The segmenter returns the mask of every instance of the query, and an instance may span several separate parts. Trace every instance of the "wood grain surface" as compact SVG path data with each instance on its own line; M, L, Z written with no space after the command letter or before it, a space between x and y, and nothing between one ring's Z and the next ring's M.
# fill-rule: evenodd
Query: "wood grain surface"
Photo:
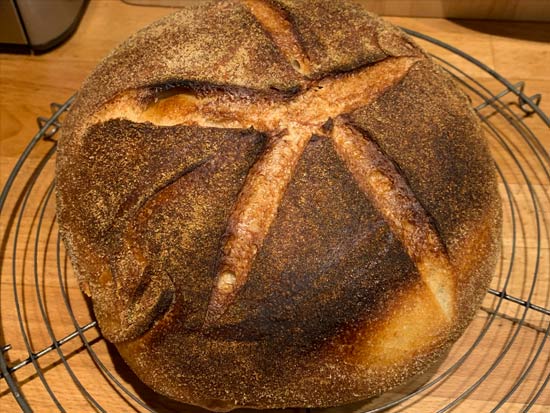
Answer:
M57 267L57 231L53 198L49 191L54 175L53 159L46 158L54 146L53 142L41 141L15 181L0 219L0 345L11 344L5 356L11 367L28 357L27 344L34 353L71 333L77 325L84 326L94 320L91 309L81 293L61 247L61 277ZM541 391L529 411L542 413L550 410L550 388L542 388L550 373L550 341L547 334L550 316L533 310L526 312L523 306L488 295L474 322L441 363L415 382L367 403L326 410L332 413L351 412L378 405L407 393L419 383L436 378L466 354L475 342L480 341L452 374L430 389L393 408L392 412L434 412L444 408L487 374L487 378L454 408L454 412L488 412L495 408L521 378L522 382L500 411L519 412ZM131 6L117 0L96 0L91 2L80 26L72 38L56 50L40 56L0 55L0 183L3 187L20 154L37 130L36 116L49 116L49 102L64 102L75 92L88 73L113 47L139 28L173 11L169 8ZM500 185L505 204L502 255L492 284L495 289L506 288L510 295L531 299L534 304L550 309L550 180L530 147L504 118L489 107L479 112L492 123L485 130L496 160L509 186ZM138 403L143 403L161 412L199 412L197 408L175 404L152 393L129 371L112 346L102 339L97 328L90 328L79 338L71 340L36 360L40 375L32 364L22 367L14 374L25 397L35 412L124 412L147 411ZM391 17L393 23L424 33L456 46L480 60L513 82L526 81L526 94L542 93L541 109L550 114L550 25L541 23L519 23ZM487 73L449 52L424 42L420 42L426 49L458 66L495 94L504 88ZM547 152L550 147L550 129L534 116L526 116L517 108L517 99L508 94L503 99L511 111L519 116L538 137ZM16 412L20 410L5 381L0 378L0 412ZM28 200L21 197L33 174L44 165ZM494 131L505 138L511 152L501 145ZM122 382L123 390L110 380L109 375ZM512 195L513 215L509 206L507 193ZM20 216L13 211L22 206L26 208ZM482 99L471 94L475 106ZM58 404L53 399L44 383L48 385ZM515 161L524 166L522 173ZM532 184L526 184L524 173Z
M375 13L387 16L422 17L464 18L506 20L537 21L550 21L550 2L543 0L470 0L466 1L460 0L354 0ZM144 5L154 5L177 6L182 7L186 5L199 3L203 0L123 0L129 4Z

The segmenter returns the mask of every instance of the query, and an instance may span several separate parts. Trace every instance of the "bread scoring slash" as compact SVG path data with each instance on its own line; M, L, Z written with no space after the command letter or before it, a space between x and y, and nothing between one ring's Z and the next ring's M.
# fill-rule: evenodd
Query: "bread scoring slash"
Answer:
M152 389L175 400L221 411L239 408L325 407L348 403L378 395L425 371L450 348L472 319L484 295L496 264L501 227L501 207L495 169L478 120L466 97L429 56L398 29L352 3L323 0L221 0L181 10L136 33L104 59L84 83L68 115L58 147L56 167L57 210L61 234L84 293L90 296L102 334L114 343L127 364Z

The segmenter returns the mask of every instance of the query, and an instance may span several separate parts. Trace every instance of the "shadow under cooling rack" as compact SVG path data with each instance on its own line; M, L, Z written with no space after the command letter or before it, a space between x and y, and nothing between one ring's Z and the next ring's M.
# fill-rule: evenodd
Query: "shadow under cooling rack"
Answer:
M491 286L481 309L466 332L443 361L414 388L406 386L372 400L344 407L324 410L331 413L396 411L417 412L477 411L544 412L550 404L550 334L550 157L537 135L548 134L549 118L539 109L540 95L525 96L523 82L513 84L477 60L457 49L420 33L407 31L421 43L468 94L482 122L497 166L504 209L504 226L500 260ZM72 103L72 98L63 104L51 104L52 116L38 119L40 130L32 139L13 169L0 196L1 223L6 230L1 242L0 325L0 400L2 404L29 413L37 404L50 406L46 411L82 411L82 405L93 411L196 412L201 409L177 404L152 393L126 368L116 352L101 336L88 303L81 293L58 236L54 202L54 162L57 134L66 111Z

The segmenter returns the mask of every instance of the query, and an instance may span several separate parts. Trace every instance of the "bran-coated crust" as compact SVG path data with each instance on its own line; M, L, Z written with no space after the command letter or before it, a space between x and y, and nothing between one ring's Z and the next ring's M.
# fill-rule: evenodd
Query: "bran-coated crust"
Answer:
M427 369L458 338L474 315L495 268L501 224L501 212L494 167L478 121L467 100L445 73L400 31L353 4L329 1L269 0L269 4L284 13L311 64L312 71L306 77L295 70L247 8L236 1L211 2L200 8L185 9L137 33L105 59L85 82L65 124L57 158L57 203L61 234L84 291L91 296L102 333L114 343L132 370L155 391L177 400L216 410L228 410L241 406L263 408L332 406L374 396ZM456 273L456 315L450 324L444 320L406 250L338 157L330 138L331 121L308 142L284 195L274 221L254 261L247 284L214 326L203 325L229 216L252 166L265 150L269 136L253 129L208 128L190 125L162 126L119 119L90 124L100 107L126 91L139 91L145 105L158 90L177 85L199 85L287 99L308 88L311 81L373 64L391 56L414 56L422 60L369 105L342 115L344 119L374 141L399 170L437 228ZM397 321L431 332L420 341L413 332L403 339L407 349L388 341Z

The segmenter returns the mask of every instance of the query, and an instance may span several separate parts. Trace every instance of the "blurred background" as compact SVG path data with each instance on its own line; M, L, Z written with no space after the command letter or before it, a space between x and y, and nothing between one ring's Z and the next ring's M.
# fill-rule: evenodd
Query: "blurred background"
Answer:
M364 4L368 9L378 14L388 16L417 17L471 18L480 19L550 21L550 1L546 0L354 0L358 3ZM200 3L205 0L124 0L125 2L135 4L179 7L184 5Z
M45 52L65 41L76 29L89 0L0 0L0 51L14 53ZM529 21L550 21L550 0L374 0L355 0L370 10L384 16L419 17ZM170 7L182 7L187 5L198 4L208 0L115 0L139 6Z

